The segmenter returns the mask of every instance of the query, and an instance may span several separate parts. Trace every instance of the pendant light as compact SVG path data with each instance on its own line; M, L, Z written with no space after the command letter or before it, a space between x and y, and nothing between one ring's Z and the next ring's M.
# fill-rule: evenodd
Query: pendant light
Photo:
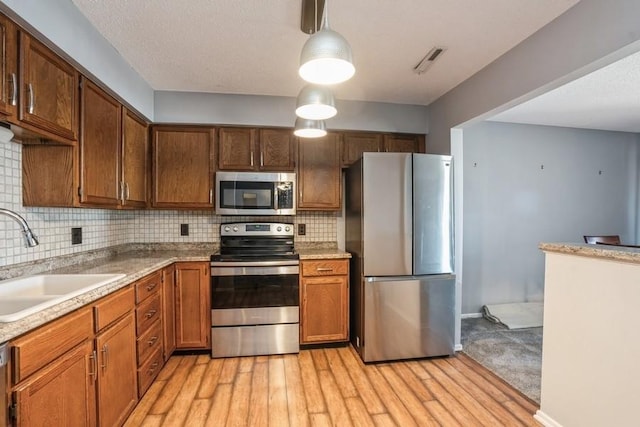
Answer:
M300 118L296 118L295 124L294 135L304 138L316 138L326 136L327 132L325 122L321 120L312 120Z
M296 101L296 115L301 118L315 120L324 120L335 116L337 112L333 95L330 89L326 87L315 85L306 85L300 92Z
M300 57L300 62L299 75L306 81L317 84L328 85L340 83L349 79L355 74L355 68L353 64L351 47L343 36L329 28L328 20L327 1L325 1L323 14L322 27L309 38L303 47Z

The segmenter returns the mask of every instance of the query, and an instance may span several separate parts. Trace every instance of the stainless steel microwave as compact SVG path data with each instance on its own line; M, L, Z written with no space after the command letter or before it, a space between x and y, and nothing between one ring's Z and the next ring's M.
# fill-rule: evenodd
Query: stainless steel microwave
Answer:
M296 211L296 173L244 172L216 172L216 201L215 205L216 213L222 215L294 215Z

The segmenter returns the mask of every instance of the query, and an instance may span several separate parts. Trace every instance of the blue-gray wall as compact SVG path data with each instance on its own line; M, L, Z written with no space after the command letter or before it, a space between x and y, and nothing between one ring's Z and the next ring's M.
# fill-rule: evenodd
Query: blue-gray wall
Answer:
M295 120L295 98L268 96L156 91L155 96L155 122L172 123L228 124L293 127ZM424 134L428 133L427 118L427 106L350 101L336 101L338 115L327 121L327 129L341 129L415 133Z
M581 242L584 234L619 234L624 242L635 244L638 173L638 146L640 139L638 134L490 122L484 122L465 128L463 148L463 190L462 313L478 313L484 304L542 301L544 290L544 254L537 248L540 242Z

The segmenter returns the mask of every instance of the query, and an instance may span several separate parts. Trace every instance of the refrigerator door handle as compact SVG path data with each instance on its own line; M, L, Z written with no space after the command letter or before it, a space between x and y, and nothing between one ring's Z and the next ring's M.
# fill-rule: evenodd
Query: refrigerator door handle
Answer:
M402 224L403 242L402 246L403 254L403 258L405 266L405 271L413 272L413 197L413 167L412 156L408 155L405 159L403 178L403 198L402 203L403 207L402 212Z

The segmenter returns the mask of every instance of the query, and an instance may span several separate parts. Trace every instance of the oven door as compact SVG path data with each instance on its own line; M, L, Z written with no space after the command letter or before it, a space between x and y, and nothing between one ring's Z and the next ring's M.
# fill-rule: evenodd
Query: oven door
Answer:
M299 288L298 281L299 265L276 265L293 263L289 261L273 261L268 265L253 265L224 261L211 263L212 346L211 355L214 358L295 353L299 352Z
M284 323L299 323L299 264L292 262L283 261L269 263L277 265L260 265L260 263L226 262L211 262L211 292L212 326L251 325L258 325Z

